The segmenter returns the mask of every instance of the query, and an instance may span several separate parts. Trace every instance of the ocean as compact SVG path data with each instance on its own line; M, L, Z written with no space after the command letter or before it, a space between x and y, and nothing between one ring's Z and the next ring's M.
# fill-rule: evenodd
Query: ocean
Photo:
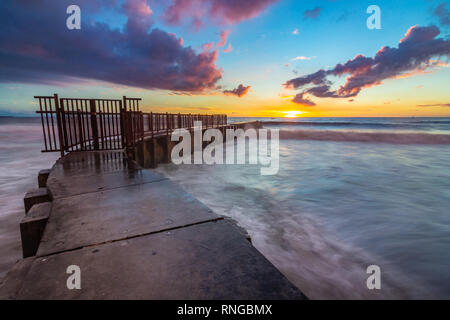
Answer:
M280 129L280 162L278 175L261 176L259 165L159 165L156 171L171 178L217 213L233 218L248 231L256 248L261 252L311 299L349 299L450 298L450 118L229 118L229 121L258 120L268 121L264 127ZM50 167L59 155L39 153L42 146L40 119L0 118L0 205L0 278L20 256L20 240L18 224L23 214L23 196L27 190L36 187L38 170ZM381 290L369 290L366 285L367 276L366 270L369 265L378 265L381 270Z
M27 191L38 187L37 180L38 170L50 168L59 156L59 154L53 153L41 153L43 146L42 128L40 118L26 118L0 117L0 205L1 209L0 214L0 282L12 266L17 260L21 259L22 255L19 224L24 215L24 210L23 197Z

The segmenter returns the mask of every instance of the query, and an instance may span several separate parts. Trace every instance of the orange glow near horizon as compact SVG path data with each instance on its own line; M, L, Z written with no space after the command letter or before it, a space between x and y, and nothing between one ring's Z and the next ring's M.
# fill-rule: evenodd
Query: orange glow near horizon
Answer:
M305 112L299 111L284 111L285 116L283 117L291 118L295 118L304 113Z

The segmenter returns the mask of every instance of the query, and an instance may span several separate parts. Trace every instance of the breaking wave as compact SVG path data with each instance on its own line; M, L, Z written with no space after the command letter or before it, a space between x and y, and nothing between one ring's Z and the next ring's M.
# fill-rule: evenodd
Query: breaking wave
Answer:
M292 129L280 129L280 139L305 140L327 141L344 142L357 142L380 143L403 144L437 144L450 145L450 134L413 133L372 132L348 131L324 130L314 130Z

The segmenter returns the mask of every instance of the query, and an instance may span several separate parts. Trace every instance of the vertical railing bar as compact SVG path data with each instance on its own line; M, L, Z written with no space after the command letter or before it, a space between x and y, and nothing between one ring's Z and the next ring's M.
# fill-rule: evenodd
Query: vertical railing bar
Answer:
M69 108L67 108L69 112L67 114L68 122L68 126L69 128L68 133L69 137L67 143L67 151L69 151L69 140L70 142L70 146L72 146L72 132L71 119L70 115L71 116ZM63 110L65 109L65 102L67 106L67 101L61 98L60 100L60 104Z
M137 100L137 105L139 113L140 123L140 141L143 141L144 135L144 123L143 112L140 111L139 100Z
M119 123L118 119L119 111L118 102L119 101L115 100L114 105L114 109L115 113L114 117L115 121L115 133L114 131L115 137L115 148L118 149L120 148L119 137Z
M113 139L114 137L113 144L113 148L115 149L117 148L116 137L117 122L115 121L117 120L115 114L116 116L116 101L112 101L112 109L113 113L112 117L113 123Z
M107 118L108 114L106 104L107 106L107 101L103 100L101 102L101 110L102 114L101 119L102 137L103 137L102 142L102 148L103 150L107 150L108 148L108 142L107 123ZM100 100L99 102L99 107L100 105Z
M61 113L58 96L57 94L54 94L54 100L56 116L58 134L59 148L61 156L62 158L64 155L64 148L65 144L64 140L63 127L65 132L65 125L62 124Z
M97 116L97 110L96 99L90 99L89 101L90 121L90 125L92 136L92 142L91 146L94 150L98 150L100 149L99 142L98 121Z
M134 146L136 137L136 122L135 109L135 105L134 100L130 99L129 99L131 114L131 131L132 141L131 145Z
M83 140L84 148L87 150L91 149L90 148L89 141L89 130L86 124L85 110L84 105L85 107L85 103L84 99L80 99L81 111L81 116L83 127Z
M114 100L114 121L115 125L114 134L114 148L119 149L118 132L119 128L119 124L117 120L117 113L118 115L117 108L117 100Z
M108 144L107 125L107 109L105 105L105 101L102 101L102 109L103 117L102 115L103 129L103 134L104 138L103 143L103 149L107 149L108 148Z
M168 135L169 127L169 123L168 125L169 119L168 114L166 111L165 118L165 123L166 135Z
M49 99L49 106L51 114L51 122L52 126L53 140L55 149L53 150L57 150L59 149L57 143L55 131L54 125L54 121L53 112L52 103L53 99ZM56 114L56 109L55 111L55 116Z
M84 125L82 116L81 111L82 113L82 106L80 106L81 102L80 100L76 99L73 100L76 102L78 117L78 119L80 127L79 126L80 134L80 144L82 145L82 149L80 150L85 150L84 139Z
M103 126L104 119L104 101L102 100L103 101L98 101L98 113L100 116L99 120L100 122L101 141L101 148L99 149L104 150L105 148L105 144L104 125Z
M38 98L39 102L40 112L42 126L44 139L45 150L48 151L46 135L45 132L45 128L43 114L42 103L41 98Z
M77 111L77 115L79 139L80 149L78 149L82 151L84 150L83 135L84 132L83 127L81 112L78 99L73 99L74 102L75 100L75 107Z
M109 101L106 101L105 104L106 106L105 113L107 124L104 126L107 127L107 132L106 147L107 149L111 149L111 129L110 118Z
M86 150L88 150L88 145L85 143L89 142L87 140L87 135L85 122L84 115L84 106L82 98L80 101L80 118L82 122L82 136L83 148ZM78 100L76 100L77 102L78 105Z
M118 149L120 149L120 143L119 139L120 133L120 101L116 100L115 102L116 110L116 147Z
M92 129L90 121L91 115L91 111L89 107L89 100L85 99L84 100L84 107L86 111L86 112L83 119L85 120L86 125L87 137L86 142L89 143L89 150L93 150L92 136Z
M114 110L114 101L110 101L111 117L111 128L112 126L111 135L111 149L115 149L115 127Z
M79 130L77 130L76 116L75 111L73 100L74 99L70 99L71 105L72 115L74 131L74 137L75 143L72 143L72 150L70 151L73 151L77 149L78 142Z
M47 128L48 132L49 139L51 142L50 146L52 151L53 151L56 149L55 146L56 142L52 138L52 132L51 127L50 125L53 119L53 115L50 103L50 100L48 103L49 104L47 107L49 111L47 112L49 112L47 116L47 121L49 116L50 117L50 121ZM45 102L47 106L47 102L48 99L46 97Z
M121 148L125 148L125 131L124 133L125 112L123 108L122 101L119 101L120 116L119 120L120 124L120 128L121 142Z
M86 113L85 112L84 118L86 123L87 137L87 141L89 144L89 150L93 150L94 146L93 145L93 132L92 127L90 121L91 114L90 107L90 100L86 99L84 99L84 105Z
M135 100L133 100L133 104L135 109L135 118L134 116L135 122L135 136L134 143L137 143L139 140L139 122L140 124L139 118L139 114L137 105L137 101Z
M136 128L135 132L135 136L134 143L137 143L139 140L139 130L140 124L139 113L138 109L137 102L136 100L133 100L133 104L135 109L135 128Z
M89 149L87 143L87 136L85 120L84 115L84 104L83 99L77 99L77 106L78 104L78 100L80 104L80 118L82 122L82 139L84 151Z
M154 127L153 120L154 122L153 118L153 114L151 111L150 115L151 121L151 135L153 139L154 135L154 133L153 129L154 131Z
M61 154L64 155L64 151L66 151L68 143L67 130L64 108L61 100L58 99L58 95L56 93L55 95L56 103L58 103L58 108L60 116L60 122L62 125L61 131L62 141L60 141L60 147L62 151Z
M134 146L137 140L137 133L138 129L137 116L136 105L135 100L131 99L133 111L133 126L132 124L133 132L133 146Z
M48 117L47 99L48 98L44 98L44 105L46 116L47 129L49 142L50 150L53 150L52 142L51 138L50 127Z
M90 100L86 99L85 102L86 113L85 117L87 125L88 133L88 140L89 142L90 150L94 150L94 142L93 138L94 138L93 128L91 124L91 113L92 115L90 108Z
M127 125L128 123L128 135L127 135L130 141L128 141L128 146L130 146L130 147L134 145L134 110L132 100L131 100L127 98L126 102L127 106L127 108L129 111L127 119L128 120Z

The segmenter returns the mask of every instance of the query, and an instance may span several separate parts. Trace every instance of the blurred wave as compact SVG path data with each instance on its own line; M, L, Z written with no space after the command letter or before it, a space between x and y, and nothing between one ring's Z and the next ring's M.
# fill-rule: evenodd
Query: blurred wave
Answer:
M280 138L283 139L308 140L329 141L360 142L375 142L382 143L405 144L450 144L450 134L413 133L374 132L343 131L323 130L281 129L280 132Z
M23 197L27 191L37 187L37 175L40 169L50 168L59 155L54 153L40 153L43 145L41 122L39 118L24 118L0 117L0 204L1 208L0 213L0 281L18 259L22 257L19 224L24 215Z
M265 120L264 127L277 127L280 131L280 170L276 176L261 176L258 165L160 165L156 170L178 182L187 190L219 214L230 216L247 229L256 247L311 299L450 299L450 169L449 126L446 119L350 119L307 119L321 124L304 128L296 124L267 123L268 120L284 121L284 119L242 119L238 120ZM366 286L366 267L372 264L380 265L382 277L382 290L368 290ZM397 126L399 122L411 124L410 128ZM303 118L288 120L299 123ZM346 125L332 125L337 121ZM416 127L412 121L420 122Z

